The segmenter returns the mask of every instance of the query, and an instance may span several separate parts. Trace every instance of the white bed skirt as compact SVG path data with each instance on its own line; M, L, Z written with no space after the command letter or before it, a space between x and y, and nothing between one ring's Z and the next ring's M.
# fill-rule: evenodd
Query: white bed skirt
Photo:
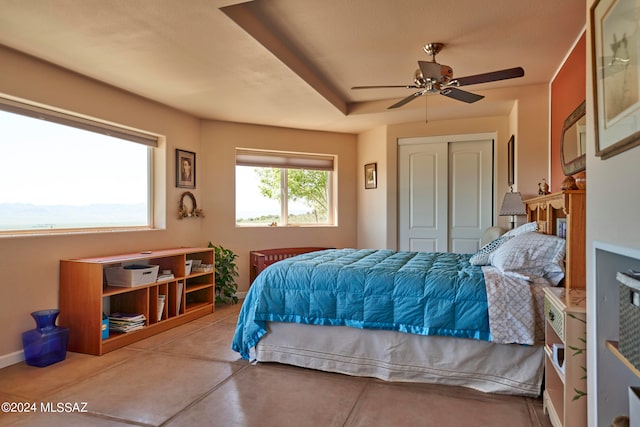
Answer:
M544 364L544 346L533 346L497 344L478 340L432 336L424 336L384 330L366 330L341 326L325 326L272 322L267 325L268 332L259 342L255 349L254 359L258 362L276 362L307 368L356 376L373 377L388 381L419 382L463 386L486 392L536 397L540 395Z

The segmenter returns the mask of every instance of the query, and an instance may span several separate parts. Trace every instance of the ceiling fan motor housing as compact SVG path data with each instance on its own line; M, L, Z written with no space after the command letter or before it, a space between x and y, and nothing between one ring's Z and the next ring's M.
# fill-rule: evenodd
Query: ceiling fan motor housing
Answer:
M416 71L416 76L415 83L420 86L419 82L432 81L430 82L447 83L453 76L453 71L451 67L433 62L421 62L421 68Z

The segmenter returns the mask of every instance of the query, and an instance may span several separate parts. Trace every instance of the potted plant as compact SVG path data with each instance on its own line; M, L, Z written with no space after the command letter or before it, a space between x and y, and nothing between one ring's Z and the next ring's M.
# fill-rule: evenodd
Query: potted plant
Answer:
M209 242L209 247L214 249L215 257L215 290L216 294L215 303L238 303L238 297L236 296L237 286L234 278L238 276L237 267L235 261L237 256L234 252L219 245L217 246Z

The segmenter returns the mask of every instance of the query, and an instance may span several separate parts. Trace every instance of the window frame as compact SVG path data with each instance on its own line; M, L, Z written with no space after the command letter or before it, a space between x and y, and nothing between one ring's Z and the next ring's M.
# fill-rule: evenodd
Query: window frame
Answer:
M337 177L337 155L329 154L269 150L241 148L237 147L235 167L244 166L280 169L280 188L281 192L280 209L280 222L277 227L333 227L337 226ZM326 186L328 191L327 208L327 223L289 223L288 219L289 215L288 208L289 200L288 169L321 170L329 172ZM236 215L235 222L235 227L246 228L254 227L259 228L268 227L268 224L240 224ZM235 190L237 195L237 182L235 182ZM237 200L234 209L237 213Z
M0 230L0 238L21 236L75 234L100 233L118 231L137 231L164 228L165 224L165 219L157 205L157 195L158 187L166 188L166 185L155 186L156 164L162 156L158 156L156 152L160 147L164 148L164 139L161 135L139 130L115 123L102 120L38 103L14 97L4 94L0 94L0 110L34 119L46 121L73 128L92 132L147 146L146 160L147 164L147 206L146 225L120 226L109 225L99 226L67 228L45 228Z

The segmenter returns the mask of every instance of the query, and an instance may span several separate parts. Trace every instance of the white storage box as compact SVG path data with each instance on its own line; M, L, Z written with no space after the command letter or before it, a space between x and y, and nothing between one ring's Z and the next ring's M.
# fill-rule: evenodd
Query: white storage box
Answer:
M192 267L193 263L193 260L186 260L185 269L185 276L187 276L191 274Z
M155 265L129 265L127 266L110 267L105 269L107 284L111 286L130 287L134 287L156 282L159 270L159 266Z

